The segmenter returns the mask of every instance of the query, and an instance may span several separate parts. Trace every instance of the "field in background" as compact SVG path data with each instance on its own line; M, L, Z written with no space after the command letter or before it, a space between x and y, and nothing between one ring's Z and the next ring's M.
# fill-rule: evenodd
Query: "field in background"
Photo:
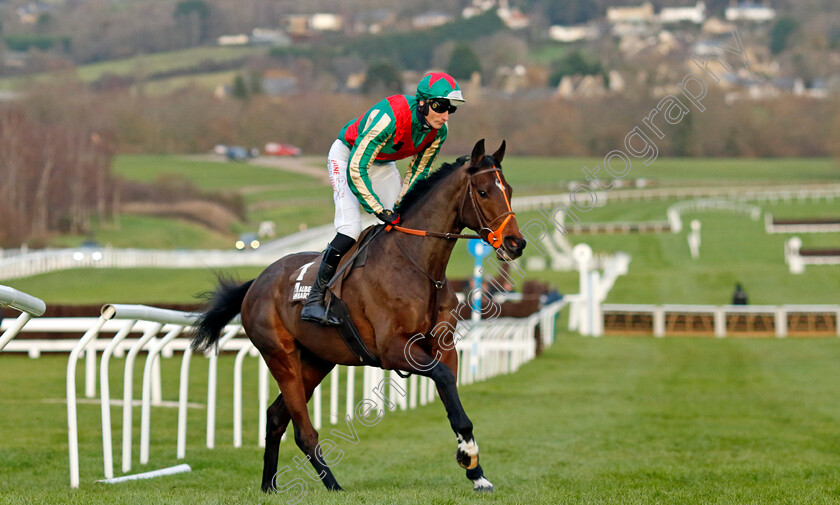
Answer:
M409 412L390 413L375 427L358 427L359 445L338 442L343 458L333 471L346 492L333 495L312 481L304 504L533 503L642 504L707 503L748 505L773 503L834 504L840 499L840 405L828 400L836 395L836 366L840 353L834 340L645 339L561 337L541 358L527 364L516 373L462 388L462 400L474 424L484 470L497 488L496 494L476 496L453 458L455 443L440 402ZM102 475L101 435L98 405L80 405L81 489L70 491L68 482L64 387L65 356L44 356L37 360L3 354L0 369L0 425L3 435L0 445L0 501L10 504L48 503L59 504L284 503L290 496L263 496L258 489L263 453L256 446L256 361L249 358L245 369L244 449L232 449L231 377L233 356L220 359L216 450L203 449L205 409L190 409L186 462L193 467L192 473L110 486L92 483ZM176 409L153 408L151 465L138 466L135 431L135 472L177 464L174 456ZM206 388L206 360L194 356L189 400L204 404ZM302 476L292 459L300 453L292 441L281 444L280 467L291 466L290 477ZM163 359L164 385L175 385L180 359ZM114 370L110 389L121 391L121 375ZM120 461L120 435L114 432L115 456ZM176 399L174 388L164 387L164 400ZM112 418L118 430L121 409L113 407ZM330 425L320 429L322 439L329 437ZM134 426L139 431L139 411L136 407Z
M619 278L607 301L613 303L693 303L724 304L729 301L735 282L743 282L753 304L838 303L836 288L840 283L840 268L810 265L802 275L791 275L784 262L783 245L789 234L766 235L763 220L753 221L746 215L709 211L683 214L684 231L678 234L569 235L572 244L588 242L596 252L626 251L632 255L629 275ZM316 226L332 221L331 189L320 175L322 159L314 156L300 159L314 174L293 173L254 164L213 161L209 158L140 155L117 157L114 170L120 177L147 182L174 177L186 178L203 191L236 191L243 197L248 209L248 221L237 225L228 236L180 220L124 215L119 230L105 225L94 235L98 242L119 247L203 248L207 247L230 248L239 231L255 231L261 220L275 220L280 236L300 230L301 225ZM212 273L199 270L148 270L136 271L81 270L63 272L5 282L9 285L42 298L49 303L155 303L191 303L193 294L213 287ZM773 184L782 188L789 184L840 182L835 161L826 159L783 159L761 160L721 159L660 159L649 167L635 166L628 178L647 178L662 186L704 186ZM589 158L509 158L505 162L505 173L516 195L562 193L573 180L582 181L581 166L592 167L603 161ZM579 215L581 223L608 222L665 221L667 208L678 200L613 202L608 195L604 205ZM752 202L779 218L840 217L840 201L794 201L786 202ZM528 272L528 277L548 280L565 293L578 292L577 272ZM448 272L450 278L470 277L473 265L464 244L457 244ZM693 218L702 222L702 246L699 260L691 260L686 239L688 224ZM801 235L804 247L839 247L837 233ZM521 226L533 219L548 220L536 212L521 212L518 217ZM243 280L255 276L260 269L246 269L236 272ZM62 245L74 246L86 237L64 237ZM525 258L539 254L536 247L528 247ZM113 279L119 279L122 287L106 286Z
M147 79L150 75L193 68L203 64L222 64L239 60L249 57L267 53L267 49L258 47L197 47L189 49L145 55L122 59L84 65L77 68L74 74L83 82L92 83L106 76L118 76L128 78ZM212 79L225 74L218 72L203 72L192 75L175 77L146 82L146 91L167 91L167 85L173 86L185 80L195 82L200 85L208 85L211 90L218 82ZM13 90L33 80L37 81L56 78L56 73L44 73L31 76L6 78L0 79L0 89ZM222 84L231 85L232 76Z

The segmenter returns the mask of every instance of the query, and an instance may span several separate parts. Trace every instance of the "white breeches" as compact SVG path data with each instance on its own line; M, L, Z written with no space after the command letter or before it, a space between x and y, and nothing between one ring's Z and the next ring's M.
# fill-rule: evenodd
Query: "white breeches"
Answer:
M349 164L350 149L339 140L335 140L329 152L327 167L332 185L335 208L334 226L337 232L357 240L362 231L361 221L361 206L355 195L350 188L347 181L347 168ZM401 187L401 181L399 172L394 162L372 164L368 170L368 175L373 187L373 191L378 197L385 209L392 209L399 195Z

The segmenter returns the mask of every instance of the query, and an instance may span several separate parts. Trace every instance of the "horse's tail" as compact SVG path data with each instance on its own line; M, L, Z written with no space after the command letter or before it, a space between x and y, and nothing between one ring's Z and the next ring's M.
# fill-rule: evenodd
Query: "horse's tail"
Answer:
M254 281L253 279L241 285L233 279L220 277L218 286L214 292L205 293L201 296L208 300L208 309L203 312L196 322L191 344L192 349L198 351L205 351L216 345L223 329L241 310L242 303L249 288Z

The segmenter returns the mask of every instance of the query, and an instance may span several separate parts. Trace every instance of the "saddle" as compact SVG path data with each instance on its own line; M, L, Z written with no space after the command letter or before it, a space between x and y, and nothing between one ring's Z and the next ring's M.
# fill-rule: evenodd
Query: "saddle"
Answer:
M367 256L368 246L373 238L385 229L383 225L375 225L364 230L356 244L350 249L339 264L338 268L328 286L325 302L328 310L338 317L342 322L337 328L348 347L359 360L361 364L377 366L380 362L372 354L364 343L350 315L346 305L340 297L344 281L352 270L364 267ZM322 256L315 260L303 265L291 274L288 282L295 283L290 302L302 304L307 298L317 275L318 268L313 266L320 263Z

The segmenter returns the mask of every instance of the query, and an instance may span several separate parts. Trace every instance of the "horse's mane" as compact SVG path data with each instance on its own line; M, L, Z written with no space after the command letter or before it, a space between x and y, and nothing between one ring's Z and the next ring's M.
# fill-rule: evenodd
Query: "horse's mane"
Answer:
M396 210L399 214L404 214L408 212L419 202L423 200L425 196L429 194L435 186L469 161L469 156L464 155L460 157L453 163L443 163L438 169L434 171L426 178L415 183L402 199L399 206Z

